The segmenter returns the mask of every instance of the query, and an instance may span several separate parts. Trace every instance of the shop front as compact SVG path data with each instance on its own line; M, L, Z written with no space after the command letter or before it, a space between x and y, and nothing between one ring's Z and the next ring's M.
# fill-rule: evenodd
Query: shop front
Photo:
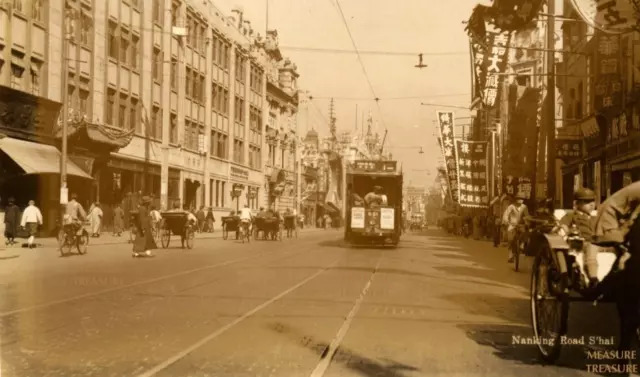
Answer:
M238 166L230 165L229 168L229 179L232 189L232 198L235 202L236 211L246 205L253 211L256 212L260 207L260 201L259 199L261 183L260 182L263 178L262 173L258 171L246 169Z
M0 213L10 197L14 197L18 206L23 209L27 206L29 200L34 200L43 214L43 226L40 231L45 235L54 234L60 214L60 163L61 155L55 135L55 123L62 104L7 87L0 86ZM67 168L68 181L91 185L93 178L72 161L68 159Z

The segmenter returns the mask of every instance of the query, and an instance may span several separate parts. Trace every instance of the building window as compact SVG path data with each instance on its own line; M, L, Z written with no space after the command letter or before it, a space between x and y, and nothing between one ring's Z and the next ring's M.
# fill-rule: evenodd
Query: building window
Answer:
M80 89L79 92L79 108L82 113L86 114L90 114L90 93L88 90Z
M163 69L162 71L163 64L163 58L161 50L155 47L153 49L153 61L152 72L154 80L159 83L163 83L162 82Z
M185 84L185 94L186 98L191 99L192 99L192 90L193 88L192 73L191 69L187 67L186 69Z
M130 101L129 112L129 129L134 129L137 134L142 134L142 123L139 114L138 101L132 97Z
M119 55L118 52L118 42L119 42L117 34L117 26L114 22L109 22L108 29L108 49L109 57L117 60Z
M172 144L177 144L178 142L178 128L177 115L172 113L170 116L170 134L169 143Z
M240 98L236 96L235 99L235 120L240 123L244 123L244 99Z
M115 121L116 107L116 91L111 89L108 89L107 97L106 112L106 123L113 126Z
M162 140L162 111L158 106L154 106L152 110L152 117L151 121L149 125L150 128L148 133L149 137L158 140Z
M233 161L237 163L242 164L244 163L244 144L242 140L236 139L234 141L234 156Z
M220 206L223 207L225 206L225 199L226 189L225 191L226 182L221 182L220 198L221 198L220 202Z
M163 0L153 0L153 18L154 22L160 25L164 24L163 18L164 2Z
M43 12L44 4L44 0L31 0L33 1L32 10L32 17L34 21L39 22L44 22Z
M89 47L91 43L92 28L93 22L89 16L82 12L81 19L81 24L79 29L80 37L80 44L84 46Z
M36 62L32 62L31 65L30 69L31 77L31 90L34 95L39 95L41 86L40 75L41 67L42 67L41 63Z
M11 87L17 89L22 89L23 85L23 79L25 68L19 65L11 63Z
M119 60L123 63L127 63L128 61L129 49L130 43L128 39L128 35L127 34L122 32L122 29L120 29L120 35L121 33L120 42L120 46L119 44L120 49Z
M228 159L228 148L227 144L228 136L221 132L215 131L211 131L211 137L210 154L215 157L222 159Z
M121 94L120 97L119 109L118 116L118 123L116 126L122 129L129 129L128 125L129 121L130 118L127 116L128 112L128 97L125 95Z
M236 51L236 62L235 67L236 71L235 74L236 80L242 83L244 83L246 78L245 69L244 70L246 59L245 57L241 56L239 51Z
M171 63L171 82L170 82L172 90L177 91L178 69L178 61L172 58Z
M23 13L23 3L22 5L23 0L13 0L13 9L18 12ZM10 2L9 5L11 5Z
M130 49L130 59L129 63L131 68L136 69L138 68L139 56L139 48L140 40L138 36L133 35L131 36Z

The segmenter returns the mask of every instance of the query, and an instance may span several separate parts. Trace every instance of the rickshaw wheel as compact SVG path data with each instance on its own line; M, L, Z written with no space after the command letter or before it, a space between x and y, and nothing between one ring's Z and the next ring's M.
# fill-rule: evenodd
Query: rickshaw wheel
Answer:
M76 237L76 247L79 255L82 255L87 254L88 250L88 246L90 238L88 233L84 228L81 235Z
M192 226L188 226L186 230L186 248L188 249L192 249L194 246L195 231Z
M228 239L228 235L229 233L227 229L226 230L226 225L223 225L223 232L222 230L223 235L223 239L226 240Z
M559 358L561 350L561 337L567 334L568 306L568 298L564 295L552 295L550 284L552 275L559 275L552 272L556 269L551 257L551 251L546 244L543 249L536 256L532 270L531 287L531 317L533 330L539 353L541 359L549 364L553 363ZM544 313L545 309L549 312L551 313Z
M254 239L254 240L258 240L259 238L259 230L256 228L255 227L253 231Z
M281 241L283 240L283 229L281 226L278 231L277 236L278 240Z
M161 232L161 243L163 248L168 248L168 247L170 243L171 234L171 230L169 229L163 228Z

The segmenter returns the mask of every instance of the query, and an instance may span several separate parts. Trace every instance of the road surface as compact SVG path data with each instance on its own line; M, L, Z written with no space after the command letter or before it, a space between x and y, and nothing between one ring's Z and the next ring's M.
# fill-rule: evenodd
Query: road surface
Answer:
M460 239L437 230L405 235L398 249L352 249L344 246L340 232L323 230L303 232L297 240L263 241L242 244L233 240L197 239L194 250L169 249L157 251L156 259L132 259L129 244L92 246L88 255L62 258L52 248L1 250L0 348L2 377L177 376L281 377L468 376L587 376L586 361L585 346L566 347L558 366L543 366L537 361L535 346L514 344L516 337L531 338L528 294L530 262L517 274L506 262L506 251L492 248L489 242ZM608 305L572 304L570 322L570 337L601 334L603 338L615 334L617 322L614 310Z

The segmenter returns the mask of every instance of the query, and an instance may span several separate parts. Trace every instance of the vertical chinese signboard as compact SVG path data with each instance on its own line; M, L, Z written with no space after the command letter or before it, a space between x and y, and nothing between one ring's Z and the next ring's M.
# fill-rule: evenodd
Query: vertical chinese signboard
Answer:
M597 48L595 96L594 105L595 109L600 111L612 108L620 108L622 101L622 82L620 66L621 59L620 36L616 35L609 35L600 31L596 31L597 39L596 37Z
M455 141L456 149L459 191L459 204L466 207L487 207L489 203L488 164L488 142Z
M508 46L510 38L510 32L488 31L487 36L488 38L490 51L487 55L486 68L486 80L483 93L484 104L488 107L493 107L498 96L503 77L501 75L505 70L508 60Z
M472 78L473 84L472 89L473 99L482 98L483 92L485 85L487 74L486 76L485 53L485 48L478 43L471 40L470 42L471 46L470 46L472 65Z
M458 180L454 142L455 131L454 128L454 112L447 112L437 111L436 113L439 124L440 137L442 150L444 158L446 172L448 180L451 197L454 202L458 202Z

